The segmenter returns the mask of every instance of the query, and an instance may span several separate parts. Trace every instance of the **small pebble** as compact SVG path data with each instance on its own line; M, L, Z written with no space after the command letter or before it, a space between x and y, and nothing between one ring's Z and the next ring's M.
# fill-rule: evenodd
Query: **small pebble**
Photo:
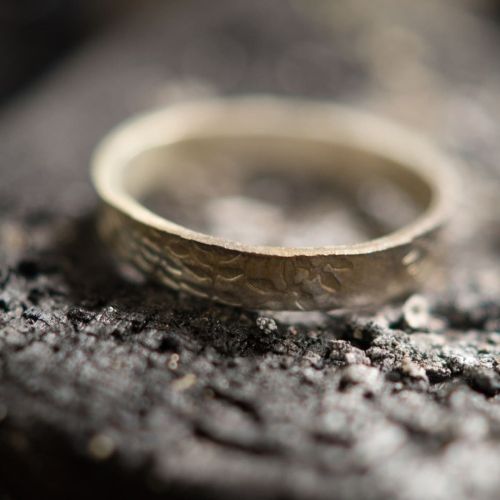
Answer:
M419 379L428 380L428 378L425 369L412 361L409 357L405 357L402 361L401 369L403 373L414 379Z
M275 320L271 318L267 317L258 317L256 321L258 328L264 332L264 333L269 334L274 332L278 330L278 327Z
M97 434L91 438L88 444L88 452L94 459L99 460L106 460L114 453L115 449L115 444L112 438L105 434Z
M189 373L182 377L175 380L172 384L172 388L173 390L178 392L182 392L188 389L194 385L196 383L197 379L196 375L192 373Z
M413 330L425 329L428 327L430 319L428 302L426 298L421 295L415 294L410 297L405 303L403 307L403 314L406 324Z
M171 355L168 362L168 367L172 370L176 370L178 367L178 363L180 358L178 354L175 353Z

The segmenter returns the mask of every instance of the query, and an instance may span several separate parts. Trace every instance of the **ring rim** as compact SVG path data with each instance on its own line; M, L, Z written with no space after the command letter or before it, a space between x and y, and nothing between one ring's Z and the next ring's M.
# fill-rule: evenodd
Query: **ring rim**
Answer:
M111 131L98 146L91 160L91 177L96 190L102 200L120 210L138 222L175 235L201 243L236 251L276 256L353 255L373 253L409 243L415 238L440 226L451 216L456 180L453 171L452 161L422 136L390 121L336 104L293 98L280 98L264 96L236 97L184 103L132 117ZM429 182L430 176L425 180L433 189L434 194L430 205L409 224L376 238L353 244L296 247L247 244L190 229L157 214L143 205L132 196L112 185L106 174L110 166L124 158L116 158L116 151L122 149L125 141L129 140L130 131L142 136L141 129L145 132L158 122L177 121L181 115L188 122L198 120L218 108L242 105L262 109L284 105L318 111L334 117L336 121L351 124L355 121L357 130L362 125L363 131L358 130L349 138L349 145L408 166L408 161L399 158L402 152L397 143L404 144L405 150L403 154L412 156L418 163L417 174L427 170L427 164L435 165L434 182ZM137 153L159 145L164 146L177 142L161 140L161 142L151 141L146 145L142 143ZM304 139L308 138L279 134L279 138ZM391 142L387 142L386 136L392 136ZM182 133L178 139L183 140Z
M456 205L458 178L454 172L454 162L423 137L389 121L336 104L301 99L264 96L248 96L215 99L179 104L131 118L112 131L97 148L92 160L92 181L106 209L100 219L100 233L120 256L168 287L222 303L254 309L293 310L328 310L347 307L362 307L385 303L420 286L434 273L440 254L440 233ZM193 230L173 222L149 210L125 188L126 168L137 156L154 148L163 148L190 139L227 139L232 137L293 139L312 144L322 141L327 145L365 153L416 175L429 191L429 197L423 209L413 221L383 236L351 245L340 245L292 247L245 244ZM238 126L227 126L228 117L234 119ZM219 123L218 135L211 129ZM223 128L214 116L222 120ZM343 272L350 272L350 279ZM228 277L228 265L232 266Z

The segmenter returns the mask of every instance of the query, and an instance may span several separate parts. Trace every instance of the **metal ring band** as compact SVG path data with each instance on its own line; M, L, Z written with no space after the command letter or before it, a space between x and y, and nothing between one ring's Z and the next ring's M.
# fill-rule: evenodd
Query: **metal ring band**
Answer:
M99 146L93 159L92 176L95 187L104 203L99 220L99 232L119 256L133 264L144 273L171 288L226 304L253 309L288 310L330 310L338 308L377 305L413 290L428 279L435 269L440 252L440 232L453 207L455 176L449 160L419 137L383 120L328 103L266 97L243 97L176 105L132 119L112 132ZM247 245L196 232L165 219L149 210L138 201L134 186L146 181L155 183L155 170L141 170L139 158L147 151L166 151L175 144L191 139L198 140L209 139L221 148L227 145L251 142L263 156L276 154L274 144L285 144L279 154L291 156L304 149L304 158L323 150L322 169L339 154L344 158L360 155L342 175L371 175L385 168L410 190L413 184L426 193L422 214L410 224L388 235L362 243L352 245L296 248Z

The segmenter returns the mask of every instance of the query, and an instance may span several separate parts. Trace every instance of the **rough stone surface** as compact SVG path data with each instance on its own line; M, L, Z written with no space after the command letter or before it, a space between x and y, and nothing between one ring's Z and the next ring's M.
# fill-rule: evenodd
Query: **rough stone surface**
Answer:
M500 82L498 26L458 1L415 2L410 0L307 2L219 0L212 8L200 8L201 2L183 1L133 20L83 48L64 67L2 113L0 120L0 241L0 490L4 498L85 498L97 494L175 498L444 499L497 498L500 487L500 419L499 184ZM451 231L450 272L444 290L430 291L375 312L306 315L251 313L197 301L117 273L93 233L96 198L88 182L88 159L93 146L108 128L135 111L194 96L260 91L339 99L387 115L420 129L463 160L464 200Z

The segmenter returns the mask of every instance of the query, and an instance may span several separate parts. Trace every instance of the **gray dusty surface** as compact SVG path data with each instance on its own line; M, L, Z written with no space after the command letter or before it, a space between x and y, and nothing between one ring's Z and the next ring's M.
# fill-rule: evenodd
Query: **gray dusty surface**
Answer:
M473 3L393 1L284 2L221 0L213 3L182 1L133 19L84 47L38 87L3 112L0 118L0 489L5 498L116 496L150 498L345 498L444 499L497 498L500 487L500 323L499 281L500 217L498 206L500 107L499 27L488 13L473 10ZM391 117L420 130L462 160L463 201L451 229L450 272L444 290L430 291L375 312L298 315L251 313L192 300L116 272L94 234L96 198L88 181L88 160L95 143L110 127L136 111L192 97L243 92L270 92L336 99Z

